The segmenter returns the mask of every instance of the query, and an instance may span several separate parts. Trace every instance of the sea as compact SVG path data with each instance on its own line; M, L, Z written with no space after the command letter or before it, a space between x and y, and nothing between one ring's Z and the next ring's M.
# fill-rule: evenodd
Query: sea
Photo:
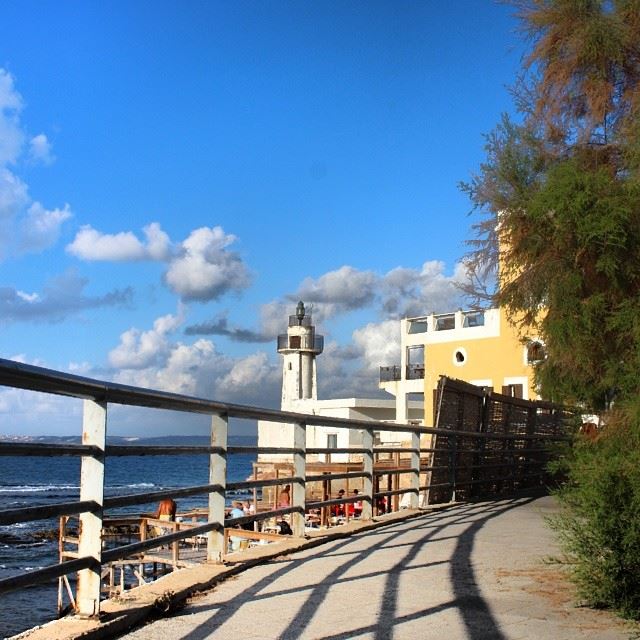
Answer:
M73 501L79 499L79 483L80 459L76 457L21 457L1 456L0 461L0 510ZM129 456L107 459L105 471L105 497L207 484L209 458L207 454L196 455L146 456ZM58 563L58 518L0 527L0 579ZM57 618L57 581L0 595L0 637L5 638ZM122 439L108 441L108 444L163 445L208 445L209 439L204 436L184 436L180 437ZM234 454L227 457L227 482L244 481L251 475L255 454ZM179 512L207 506L208 496L204 495L177 499ZM156 504L129 507L111 511L107 515L127 513L155 512ZM256 446L256 438L249 436L230 436L228 444L238 446ZM227 493L227 500L249 498L248 493Z

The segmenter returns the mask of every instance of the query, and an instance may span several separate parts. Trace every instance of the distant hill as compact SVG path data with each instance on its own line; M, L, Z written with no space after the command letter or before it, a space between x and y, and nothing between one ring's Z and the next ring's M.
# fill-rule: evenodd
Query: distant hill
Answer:
M125 436L107 436L107 445L172 445L176 446L183 445L208 445L210 441L210 436L190 435L182 436L167 436L147 437ZM81 444L81 436L34 436L12 435L0 435L0 441L11 442L25 442L55 444ZM235 436L231 435L228 443L238 446L257 446L257 436Z

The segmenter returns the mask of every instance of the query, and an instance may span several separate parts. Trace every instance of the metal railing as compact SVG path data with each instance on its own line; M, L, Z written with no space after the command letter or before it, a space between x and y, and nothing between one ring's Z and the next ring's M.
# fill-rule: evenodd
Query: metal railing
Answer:
M290 349L298 349L312 352L318 354L322 352L324 347L324 336L316 334L297 336L290 336L287 334L281 334L277 336L277 350Z
M436 468L420 454L432 454L433 448L421 448L421 436L443 433L449 437L451 446L455 447L455 436L474 437L481 443L491 440L503 442L506 449L513 438L502 434L476 433L410 425L302 414L221 402L95 380L11 361L0 359L0 385L16 388L83 399L82 445L52 445L0 442L0 456L77 456L81 458L79 501L0 511L0 525L79 514L77 558L37 570L0 580L0 594L78 572L76 612L84 616L97 616L100 610L101 576L103 565L188 538L206 535L206 561L222 563L225 549L225 527L288 515L294 536L305 535L305 511L361 502L361 519L368 520L374 516L374 508L386 499L387 508L395 496L408 494L407 507L418 508L420 494L431 489L428 476ZM210 415L210 446L106 446L107 408L110 404L143 407ZM105 459L112 456L204 454L209 454L209 482L203 485L104 498ZM200 495L208 495L208 511L205 523L157 537L104 550L101 537L105 511L119 507L151 503L167 497ZM226 460L231 453L287 453L291 458L292 476L227 483ZM291 505L244 517L225 520L225 491L235 489L251 489L285 484L291 485ZM286 447L236 447L227 445L229 417L265 420L292 425L290 441ZM346 449L306 448L306 425L344 428L358 431L360 445ZM359 496L306 501L306 485L311 482L360 477L362 490ZM307 454L347 453L358 457L359 470L343 473L307 474ZM373 447L374 431L403 434L407 447ZM382 454L405 456L403 464L374 465L374 460ZM530 439L538 453L545 444L539 436L519 435L518 441ZM533 464L526 467L527 472L540 475L542 467ZM382 477L404 479L387 483L386 490L380 486ZM439 485L456 486L455 468L450 480Z
M380 382L398 381L403 379L402 376L402 365L393 365L391 366L380 366ZM425 368L423 364L407 364L405 370L405 380L424 379L425 372Z
M380 366L380 382L398 381L402 379L402 367L399 365L393 365L389 366Z

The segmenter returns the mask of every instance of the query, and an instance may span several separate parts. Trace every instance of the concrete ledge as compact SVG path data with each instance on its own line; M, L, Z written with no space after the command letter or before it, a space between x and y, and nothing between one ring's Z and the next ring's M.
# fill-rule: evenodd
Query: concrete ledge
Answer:
M256 547L228 557L223 565L204 564L175 571L162 577L155 581L127 591L124 596L102 601L100 619L83 619L77 616L69 616L26 631L13 637L12 640L101 640L113 637L152 618L168 615L194 594L210 589L220 582L252 567L284 555L311 548L358 533L375 529L453 506L455 502L442 505L433 505L426 509L406 510L378 517L366 522L353 520L346 524L327 530L314 531L304 538L284 538L282 542L277 542L261 547Z

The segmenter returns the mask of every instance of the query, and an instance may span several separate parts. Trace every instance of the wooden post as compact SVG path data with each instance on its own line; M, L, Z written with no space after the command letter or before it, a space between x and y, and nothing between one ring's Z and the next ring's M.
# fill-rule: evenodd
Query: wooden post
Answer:
M306 423L293 423L293 447L296 451L293 455L293 473L294 477L302 478L302 483L296 482L292 483L292 497L291 504L300 510L292 513L292 528L294 536L303 537L305 532L306 484L304 480L306 473Z
M92 557L95 561L93 566L78 572L77 597L77 613L83 617L99 616L100 604L102 527L104 484L104 455L106 435L107 403L85 400L83 411L83 427L82 444L96 447L100 451L95 457L83 456L81 460L80 487L80 501L95 501L100 507L93 513L85 512L80 515L78 552L80 557Z
M213 563L222 563L225 545L224 536L225 498L227 455L226 457L228 429L228 415L213 415L211 421L211 446L222 448L222 453L211 453L210 458L209 483L221 485L220 489L209 494L209 501L208 522L215 522L219 523L219 529L208 532L207 537L207 561Z
M371 520L373 516L373 431L369 429L362 430L362 447L367 451L363 455L363 486L362 507L361 520Z
M409 503L411 509L417 509L419 506L420 469L420 434L417 432L411 432L411 447L412 451L410 455L410 464L413 471L410 477L410 487L412 490Z
M172 543L171 547L172 557L172 562L174 569L177 568L178 563L179 559L179 547L180 541L177 540ZM171 532L174 533L179 530L179 522L172 522L172 527Z

